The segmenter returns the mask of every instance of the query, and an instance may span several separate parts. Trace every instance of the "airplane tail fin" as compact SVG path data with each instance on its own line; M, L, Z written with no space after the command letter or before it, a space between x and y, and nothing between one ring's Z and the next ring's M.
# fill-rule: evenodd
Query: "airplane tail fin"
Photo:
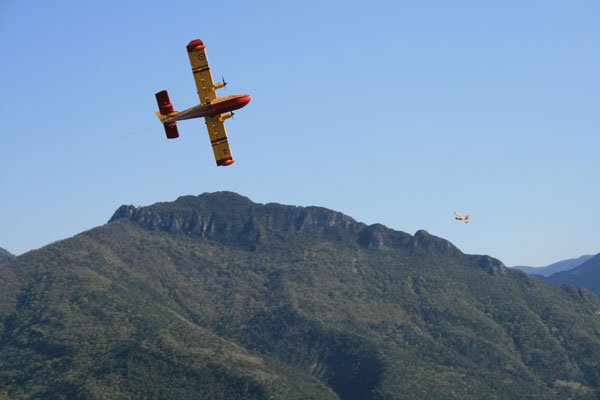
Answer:
M164 90L155 94L159 108L159 112L156 113L159 119L163 122L167 138L170 139L178 138L179 134L176 122L168 123L164 122L169 118L169 115L176 114L171 103L167 92L168 91Z
M169 96L167 90L163 90L155 94L159 108L160 114L166 116L175 112L172 104L170 101Z

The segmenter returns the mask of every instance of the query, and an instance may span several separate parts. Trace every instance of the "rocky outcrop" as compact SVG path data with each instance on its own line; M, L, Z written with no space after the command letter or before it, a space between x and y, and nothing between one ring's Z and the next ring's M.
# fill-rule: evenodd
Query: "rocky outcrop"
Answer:
M452 243L447 240L441 238L430 234L424 230L420 230L415 233L411 244L413 251L425 250L426 251L432 251L438 253L451 255L462 254Z
M151 230L166 231L173 234L189 234L218 241L236 242L247 245L256 245L268 237L286 240L308 235L336 238L348 232L358 232L366 226L343 214L320 207L299 207L270 203L265 205L254 203L242 196L229 192L206 193L199 196L184 196L169 205L161 203L146 207L137 207L130 205L123 205L115 212L109 222L124 218L131 220Z
M475 258L479 267L480 267L488 273L493 276L497 276L506 274L507 268L502 262L497 259L491 257L486 255L471 255L470 257Z
M174 234L188 234L221 242L240 245L254 250L263 243L272 240L292 242L296 240L329 240L353 243L364 248L386 251L393 249L416 255L433 253L461 257L465 255L449 241L433 235L424 230L419 230L412 236L406 233L388 228L381 224L365 225L342 213L319 207L307 207L291 206L274 203L262 204L253 202L246 197L230 192L204 193L198 196L184 196L171 203L159 203L146 207L138 207L131 205L124 205L118 208L109 222L125 218L135 222L151 230L165 231ZM506 268L499 260L486 256L469 256L481 268L493 276L504 274Z

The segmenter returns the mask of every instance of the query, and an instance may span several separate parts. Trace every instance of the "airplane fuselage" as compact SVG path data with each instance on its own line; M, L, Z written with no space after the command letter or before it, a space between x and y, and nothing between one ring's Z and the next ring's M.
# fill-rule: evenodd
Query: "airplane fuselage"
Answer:
M173 112L165 119L162 122L166 124L182 120L205 117L211 117L230 112L242 108L250 102L252 96L246 95L227 95L229 96L219 97L206 104L200 104L180 112Z

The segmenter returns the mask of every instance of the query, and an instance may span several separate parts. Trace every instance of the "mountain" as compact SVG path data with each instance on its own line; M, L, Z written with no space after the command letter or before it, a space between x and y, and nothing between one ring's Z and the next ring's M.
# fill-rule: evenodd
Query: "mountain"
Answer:
M14 257L15 256L6 250L0 247L0 264L1 264L8 261Z
M600 297L600 254L597 254L579 266L568 271L559 272L543 278L546 281L559 286L566 284L568 284L576 288L580 288L583 287L590 290Z
M549 276L553 274L558 272L570 270L582 264L594 256L592 255L584 255L577 258L563 260L549 265L544 267L516 266L510 268L517 269L533 275Z
M297 399L336 399L561 398L596 399L600 394L600 299L586 289L560 288L504 266L501 262L488 256L464 254L449 242L421 230L412 235L377 224L365 225L341 213L322 208L253 203L248 198L229 192L216 192L143 207L121 206L107 224L20 256L0 266L0 398L118 399L122 398Z

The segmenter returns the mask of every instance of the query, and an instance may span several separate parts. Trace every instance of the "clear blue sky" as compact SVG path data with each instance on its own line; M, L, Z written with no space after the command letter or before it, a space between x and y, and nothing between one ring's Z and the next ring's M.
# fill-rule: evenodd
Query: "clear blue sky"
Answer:
M17 255L105 223L121 204L148 205L190 194L227 190L238 192L256 202L322 206L342 212L368 224L377 223L412 234L421 228L451 241L465 253L494 255L508 265L544 265L567 258L600 252L600 51L600 2L595 0L415 1L169 1L4 1L0 2L0 108L2 115L0 154L0 245ZM176 109L184 109L198 103L185 45L198 37L205 42L215 81L224 75L229 84L224 94L249 93L254 100L226 124L236 164L217 169L202 119L179 123L180 139L168 141L157 118L154 93L167 88ZM453 210L472 215L472 222L466 225L453 220Z

